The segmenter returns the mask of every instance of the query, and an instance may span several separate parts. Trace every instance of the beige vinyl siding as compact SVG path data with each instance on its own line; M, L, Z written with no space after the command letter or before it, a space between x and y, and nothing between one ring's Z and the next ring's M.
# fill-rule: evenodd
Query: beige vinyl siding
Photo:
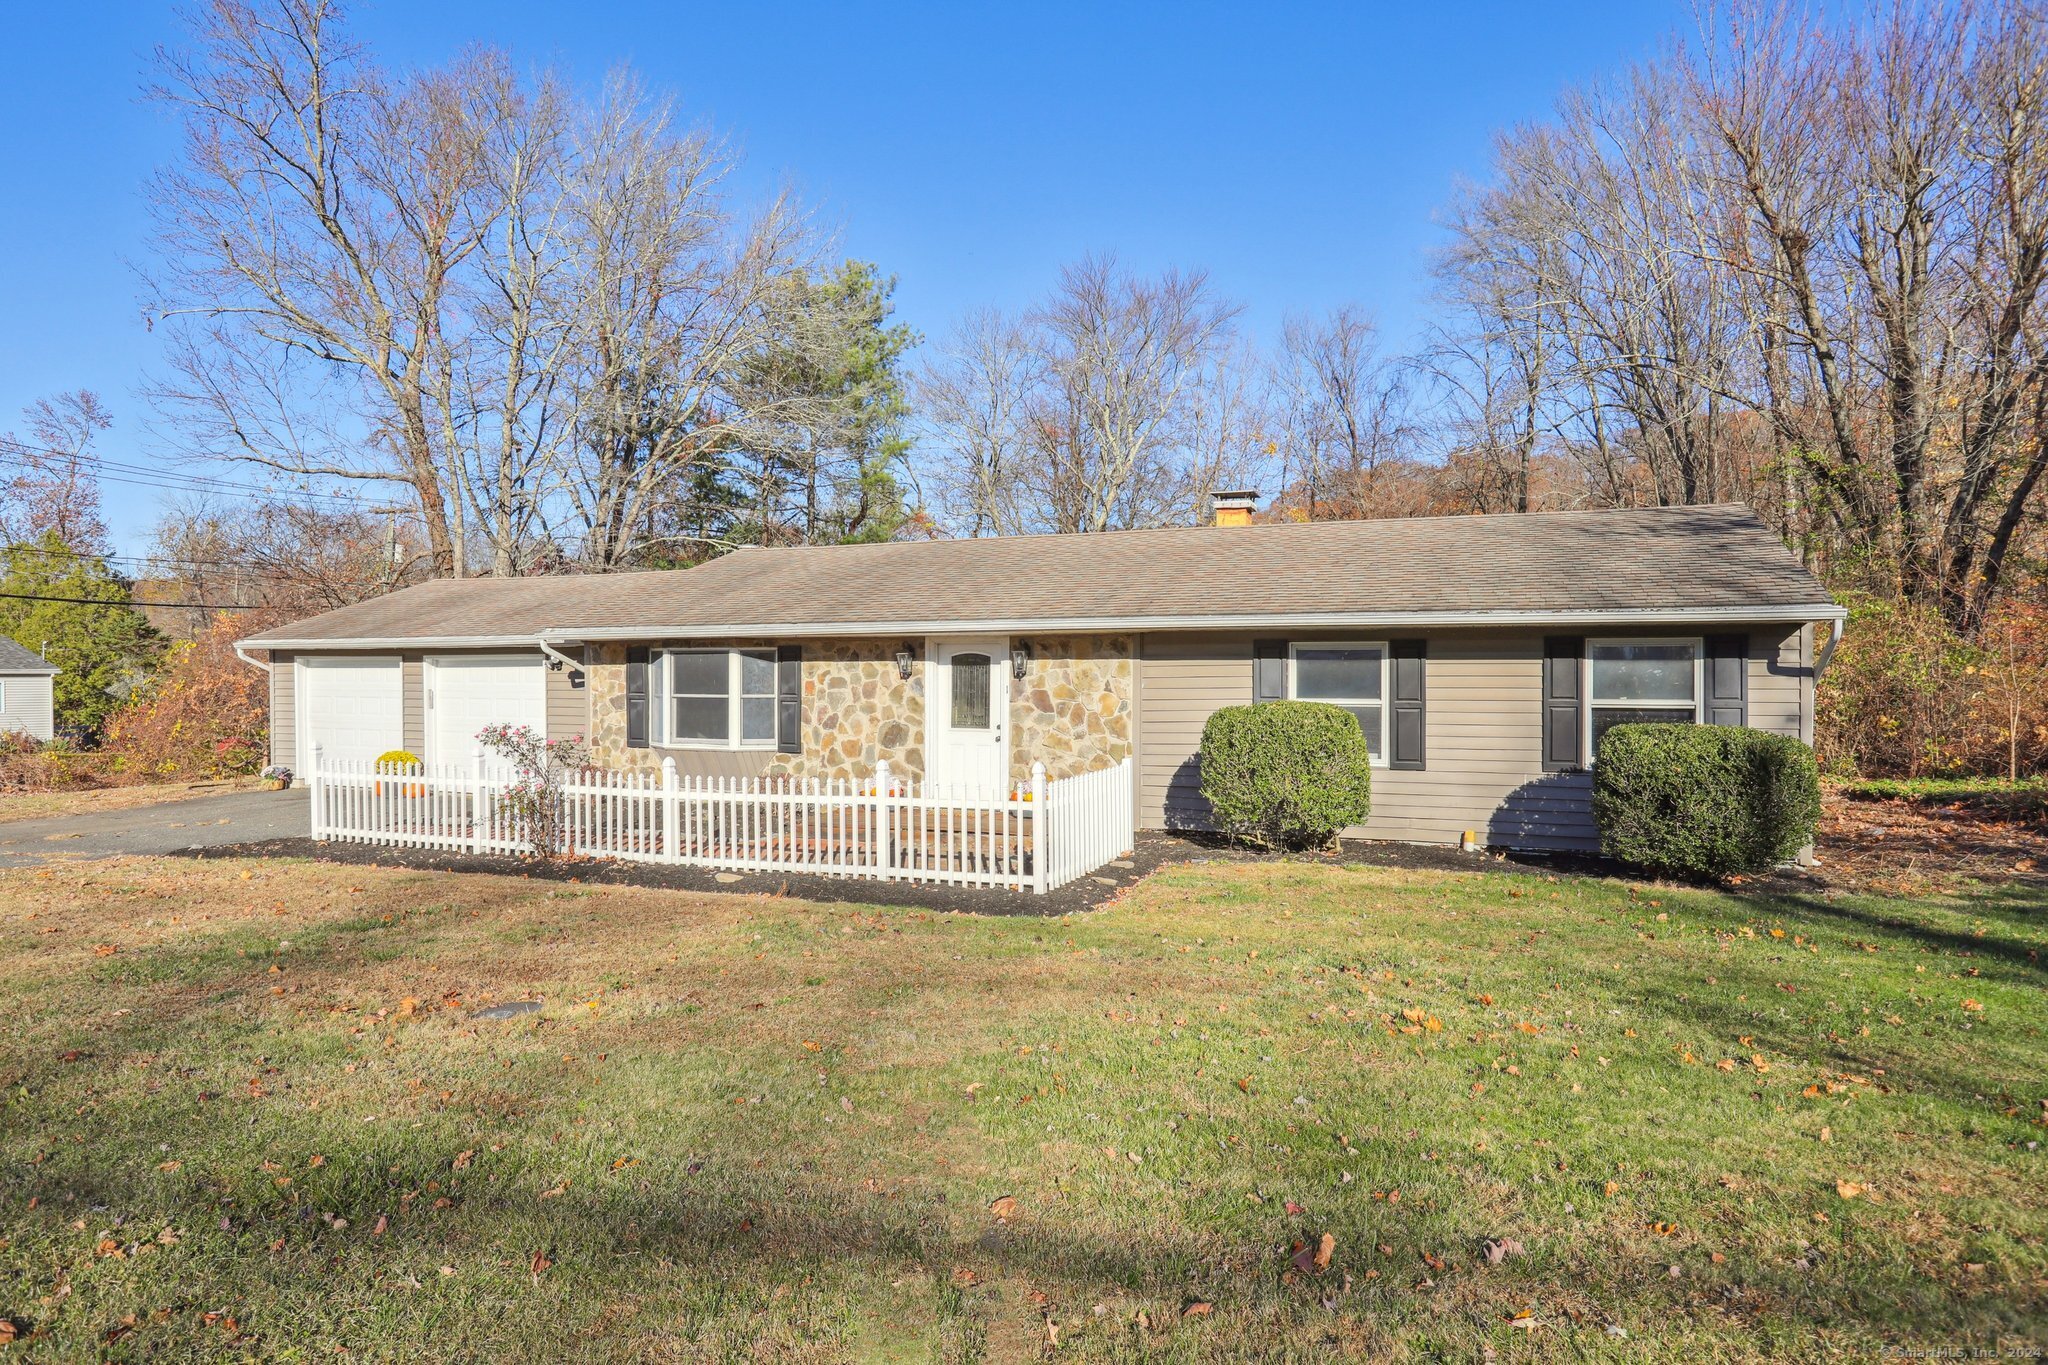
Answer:
M407 653L401 656L401 746L405 751L417 756L425 754L426 749L424 713L425 709L424 654Z
M589 693L587 669L572 670L566 666L548 668L545 684L546 729L547 738L556 741L589 736Z
M273 653L270 658L269 685L270 713L270 762L292 769L296 773L300 767L296 752L296 736L297 715L295 693L295 672L293 656L286 653Z
M53 699L53 679L49 674L0 674L0 732L20 731L40 741L50 741L54 732Z
M1252 636L1241 634L1173 634L1147 634L1139 640L1137 779L1138 822L1141 828L1202 828L1208 825L1207 805L1199 795L1198 755L1203 727L1215 709L1252 701Z
M750 778L762 775L776 756L775 751L759 749L731 749L674 747L655 745L650 750L657 758L674 757L679 774L687 776Z
M1748 719L1751 727L1811 742L1810 630L1806 628L1762 628L1750 634L1748 673Z
M1427 635L1426 762L1422 772L1375 768L1372 817L1353 836L1451 844L1471 829L1487 844L1539 849L1591 850L1598 842L1590 806L1591 777L1583 772L1545 773L1541 761L1541 633L1470 630ZM1141 828L1202 827L1208 814L1199 794L1198 754L1202 726L1217 707L1251 701L1253 633L1151 635L1143 637L1139 678L1138 814ZM1805 631L1790 627L1753 630L1750 641L1750 717L1757 727L1798 736L1811 721L1811 683Z

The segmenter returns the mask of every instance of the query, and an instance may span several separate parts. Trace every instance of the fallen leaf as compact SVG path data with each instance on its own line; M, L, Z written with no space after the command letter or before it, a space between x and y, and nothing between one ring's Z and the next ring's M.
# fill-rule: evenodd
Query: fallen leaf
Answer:
M1017 1208L1017 1202L1013 1196L1005 1195L994 1200L989 1207L989 1211L998 1221L1006 1223L1014 1216Z
M1334 1254L1335 1240L1334 1235L1326 1232L1321 1236L1313 1258L1314 1268L1319 1272L1327 1270Z
M1185 1306L1180 1314L1183 1319L1207 1316L1213 1312L1213 1305L1205 1301L1196 1301Z
M1837 1179L1835 1187L1839 1197L1845 1200L1852 1200L1864 1194L1868 1188L1866 1184L1850 1181L1843 1179Z
M1491 1239L1482 1240L1481 1247L1486 1262L1490 1265L1500 1265L1509 1258L1525 1254L1525 1248L1518 1240L1510 1238Z
M457 1153L451 1162L451 1169L462 1170L469 1167L475 1155L475 1149L466 1149Z

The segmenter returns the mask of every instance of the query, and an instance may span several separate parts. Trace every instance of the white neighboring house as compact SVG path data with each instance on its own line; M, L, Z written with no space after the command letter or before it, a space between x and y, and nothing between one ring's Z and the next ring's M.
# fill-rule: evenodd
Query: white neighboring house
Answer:
M53 680L60 670L32 651L5 637L0 637L0 731L24 731L37 740L47 742L53 737Z

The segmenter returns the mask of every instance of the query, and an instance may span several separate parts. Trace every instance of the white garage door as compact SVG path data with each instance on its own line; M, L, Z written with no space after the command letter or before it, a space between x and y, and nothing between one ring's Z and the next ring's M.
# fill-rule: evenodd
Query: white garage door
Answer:
M298 672L302 746L301 762L309 767L314 745L319 744L323 761L368 762L402 745L402 678L400 661L394 657L308 657L301 659Z
M544 665L539 656L452 656L427 659L425 668L427 761L437 764L470 763L477 748L476 736L486 725L501 724L526 725L545 735L546 726Z

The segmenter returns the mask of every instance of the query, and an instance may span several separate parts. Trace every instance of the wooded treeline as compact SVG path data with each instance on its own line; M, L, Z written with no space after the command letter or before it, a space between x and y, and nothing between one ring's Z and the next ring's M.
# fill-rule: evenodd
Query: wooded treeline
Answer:
M434 575L543 573L686 565L742 544L1104 530L1201 521L1217 487L1265 488L1268 519L1353 518L1747 501L1860 613L1823 716L1846 765L1925 769L1989 762L1970 719L1997 660L2024 693L2048 601L2048 366L2042 295L2048 252L2048 16L2023 0L1933 0L1850 19L1746 0L1650 62L1562 96L1551 116L1498 134L1488 174L1446 207L1430 324L1412 345L1386 346L1365 307L1340 302L1256 336L1226 287L1200 270L1137 271L1107 253L1070 263L1030 307L976 312L927 341L893 318L892 276L844 258L792 194L743 203L731 146L622 72L593 94L489 49L425 71L391 72L353 42L334 0L207 0L183 42L161 51L155 97L179 116L185 144L149 193L160 236L148 301L170 361L150 398L183 453L238 467L268 495L251 506L195 493L164 519L148 595L301 614ZM65 489L107 413L87 394L29 412L29 461L0 499L37 536L68 516ZM2011 767L2048 758L2047 704L1998 709Z

